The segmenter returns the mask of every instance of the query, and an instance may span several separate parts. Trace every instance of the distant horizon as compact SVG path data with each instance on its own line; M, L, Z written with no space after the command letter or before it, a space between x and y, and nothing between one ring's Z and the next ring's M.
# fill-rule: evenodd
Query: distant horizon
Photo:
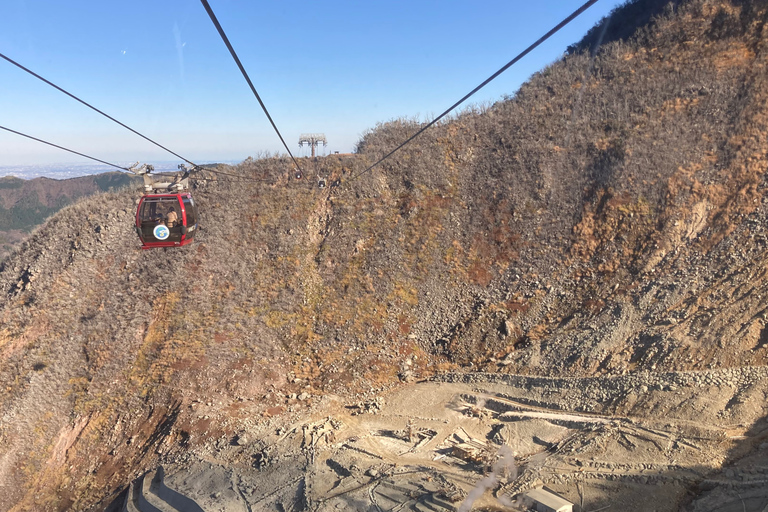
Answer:
M55 179L67 179L111 172L127 172L104 164L94 163L72 163L60 162L58 163L32 164L0 165L0 178L9 177L15 177L27 180L41 177ZM178 160L167 160L163 161L153 160L151 163L158 172L175 171L180 161ZM230 159L220 159L212 161L202 161L196 162L202 165L217 163L221 163L229 165L236 165L245 159L234 160ZM136 161L115 162L115 164L129 166Z

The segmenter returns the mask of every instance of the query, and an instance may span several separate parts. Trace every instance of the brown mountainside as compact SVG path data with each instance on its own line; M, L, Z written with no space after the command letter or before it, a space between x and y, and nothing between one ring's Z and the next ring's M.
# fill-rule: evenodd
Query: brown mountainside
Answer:
M404 380L472 370L524 374L589 376L630 372L764 366L768 352L765 173L768 129L766 2L691 0L667 7L628 38L608 37L591 61L589 44L535 75L513 98L467 111L429 131L376 170L351 178L419 127L418 123L400 119L377 126L361 139L356 156L307 161L309 179L295 180L285 159L250 160L228 170L259 182L207 174L194 191L203 226L196 244L179 250L140 251L131 220L137 193L109 193L63 209L0 266L0 510L88 510L159 461L177 460L189 447L238 430L242 424L304 407L285 398L292 393L353 395L369 393ZM203 418L190 414L190 405L203 402L217 411ZM608 23L623 23L621 9Z
M83 197L104 191L121 188L130 184L138 185L137 177L132 177L125 173L110 172L101 174L60 180L45 178L37 178L26 180L10 176L0 178L0 260L6 256L28 236L29 232L63 207Z
M42 177L26 180L10 176L0 178L0 205L5 209L10 209L21 202L28 201L39 203L49 208L61 205L62 201L72 202L80 197L111 188L119 188L133 182L138 183L136 179L124 173L114 172L109 172L96 175L92 175L60 180Z

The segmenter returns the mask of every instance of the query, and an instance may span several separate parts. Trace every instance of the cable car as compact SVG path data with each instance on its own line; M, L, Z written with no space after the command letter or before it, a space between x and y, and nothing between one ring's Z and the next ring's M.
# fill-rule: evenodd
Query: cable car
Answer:
M191 193L187 192L189 171L180 166L185 173L181 176L176 176L172 182L156 182L149 175L153 168L145 165L138 169L131 168L132 172L143 176L145 194L138 203L135 220L135 227L142 244L142 249L149 249L159 247L181 247L192 242L198 229L198 217L197 208Z
M191 194L187 192L172 194L153 194L142 196L138 206L136 216L136 229L142 244L142 249L148 249L158 247L174 247L187 245L192 242L197 230L197 209Z

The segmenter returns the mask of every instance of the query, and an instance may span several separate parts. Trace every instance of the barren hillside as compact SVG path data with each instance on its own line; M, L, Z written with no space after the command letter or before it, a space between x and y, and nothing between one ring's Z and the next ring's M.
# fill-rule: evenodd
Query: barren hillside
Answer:
M768 120L766 2L690 0L659 8L659 2L636 2L613 14L608 26L632 27L638 8L650 20L633 31L597 28L567 56L538 73L513 96L490 106L471 109L431 130L372 172L352 178L419 126L403 119L379 125L361 138L356 155L306 161L305 179L296 180L284 159L249 160L227 170L245 180L203 172L194 189L202 225L196 244L181 249L141 251L131 225L138 192L108 193L65 207L0 266L0 510L100 510L134 478L163 462L178 462L196 449L267 421L288 423L333 394L354 402L405 382L428 378L457 379L469 372L587 378L765 366L768 352L766 163ZM762 381L750 373L732 399L743 405L737 418L744 432L766 415ZM607 393L594 395L595 410L644 414ZM695 402L692 390L685 419L720 401ZM706 393L703 379L685 381ZM750 449L751 437L731 457Z

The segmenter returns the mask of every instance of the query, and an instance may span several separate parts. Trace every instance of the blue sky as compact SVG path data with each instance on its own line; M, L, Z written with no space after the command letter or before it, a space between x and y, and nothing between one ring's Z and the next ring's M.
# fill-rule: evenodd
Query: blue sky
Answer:
M304 154L296 145L301 132L324 132L330 142L327 151L350 152L363 132L378 122L405 116L432 119L578 7L582 0L500 1L399 1L258 2L241 0L208 0L293 153ZM282 151L280 143L216 31L199 0L117 1L4 0L0 26L0 52L15 60L174 151L194 161L238 161L265 151ZM0 59L0 124L114 163L166 161L175 158L8 63ZM528 76L553 61L620 2L603 0L472 98L471 103L494 101L515 91ZM82 158L0 131L0 166L86 162Z

